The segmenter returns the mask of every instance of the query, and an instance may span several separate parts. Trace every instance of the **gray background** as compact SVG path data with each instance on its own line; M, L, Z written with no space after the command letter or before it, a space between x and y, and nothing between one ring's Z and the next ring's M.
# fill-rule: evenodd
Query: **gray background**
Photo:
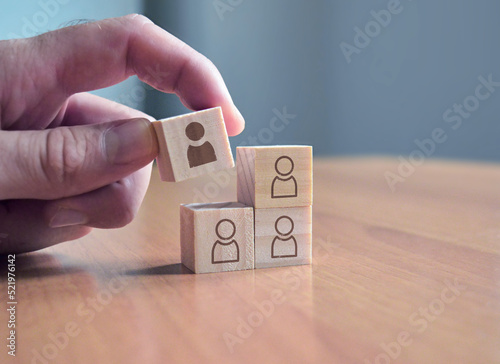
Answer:
M313 144L317 155L326 154L341 155L386 154L407 157L418 148L414 141L428 139L436 128L442 128L447 136L446 141L437 145L430 157L500 161L500 124L497 119L500 109L500 87L486 100L481 101L456 130L442 118L445 111L474 94L480 75L500 81L500 21L500 2L493 0L400 0L400 14L393 15L387 25L348 63L340 47L341 42L353 44L355 26L363 29L373 18L372 12L388 8L389 0L351 1L262 0L215 0L125 1L67 0L39 32L54 29L69 21L82 18L97 19L142 11L160 25L210 58L221 71L236 103L246 118L247 126L243 134L231 140L233 147L254 137L254 144ZM97 93L141 109L158 118L186 112L175 97L147 89L144 97L137 97L138 81L133 78L124 85ZM22 36L23 18L30 19L42 9L39 1L24 1L2 7L0 37L7 38L14 33ZM274 109L297 115L283 131L269 133ZM227 3L226 13L218 14L215 4Z

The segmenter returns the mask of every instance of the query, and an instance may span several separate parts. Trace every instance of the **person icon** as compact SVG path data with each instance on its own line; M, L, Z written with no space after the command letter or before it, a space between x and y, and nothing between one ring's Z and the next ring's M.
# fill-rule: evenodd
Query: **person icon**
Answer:
M214 148L210 142L206 141L206 142L199 146L189 145L187 152L187 156L190 169L191 168L199 166L216 161L217 159ZM185 132L186 136L192 141L196 142L202 139L205 134L205 130L202 124L198 122L192 122L186 126Z
M271 258L276 258L297 257L297 242L295 238L291 233L293 232L294 228L294 222L290 217L286 216L281 216L276 220L275 225L275 230L281 236L276 236L273 241L271 247Z
M294 162L290 157L286 156L281 156L276 160L275 165L275 170L278 175L274 179L271 186L271 198L290 198L297 197L297 182L292 174L294 167Z
M236 232L236 228L235 223L228 219L221 219L217 224L215 228L216 235L220 239L215 242L212 248L211 254L211 258L212 264L229 263L239 262L239 247L237 242L233 238Z

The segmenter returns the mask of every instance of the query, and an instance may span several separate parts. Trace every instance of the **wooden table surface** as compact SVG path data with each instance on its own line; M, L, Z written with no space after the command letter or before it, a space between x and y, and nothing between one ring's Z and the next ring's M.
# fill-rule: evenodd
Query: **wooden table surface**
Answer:
M173 184L161 182L155 170L146 199L136 220L126 228L94 232L85 238L33 253L17 256L17 355L14 361L7 354L6 342L8 317L5 308L0 311L2 341L0 363L427 363L500 363L500 165L427 161L392 192L383 176L386 171L397 171L396 159L316 159L314 171L313 240L313 265L200 275L194 275L180 265L179 228L179 204L191 202L205 190L212 201L226 201L235 199L235 179L228 180L226 174ZM2 260L2 302L7 303L6 256Z

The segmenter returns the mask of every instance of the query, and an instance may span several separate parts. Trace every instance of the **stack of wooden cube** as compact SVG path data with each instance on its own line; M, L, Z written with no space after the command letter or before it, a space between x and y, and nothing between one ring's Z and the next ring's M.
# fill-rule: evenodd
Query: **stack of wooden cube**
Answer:
M305 264L311 264L312 238L312 146L271 146L267 147L237 147L237 202L228 202L180 205L180 222L181 262L195 273L217 272ZM220 108L215 108L154 122L160 146L160 153L157 159L161 178L166 181L178 181L234 166L228 139Z
M266 147L237 147L237 191L238 202L254 207L255 231L255 268L262 268L311 263L312 199L312 146L270 146Z

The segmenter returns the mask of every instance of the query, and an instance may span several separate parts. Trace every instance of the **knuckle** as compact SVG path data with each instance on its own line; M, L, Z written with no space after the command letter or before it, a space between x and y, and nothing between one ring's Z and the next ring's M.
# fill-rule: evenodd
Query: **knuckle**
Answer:
M116 223L117 227L121 227L125 226L129 224L134 220L135 216L135 211L129 208L125 208L120 210L120 214L117 218Z
M211 59L210 59L206 56L202 54L200 54L200 60L205 63L205 64L207 68L211 68L214 71L218 72L218 70L216 66Z
M217 67L210 58L194 50L194 55L196 55L192 57L193 61L193 66L205 68L208 72L210 74L214 74L219 75L220 73Z
M114 196L112 211L108 216L112 216L109 227L116 228L126 226L134 220L140 205L137 200L133 189L134 187L127 178L115 183L113 186L114 191L110 191L110 195Z
M131 205L125 202L121 201L115 206L115 210L113 216L113 220L111 224L113 228L123 227L131 223L134 219L136 215L136 209Z
M74 133L71 128L59 128L48 131L47 135L45 151L42 155L42 159L41 164L43 173L46 179L49 183L59 185L68 190L76 184L79 172L84 168L87 152L87 140L79 138Z
M136 13L132 14L125 16L125 19L135 25L141 26L148 23L152 23L152 21L150 19L143 15L141 14Z

